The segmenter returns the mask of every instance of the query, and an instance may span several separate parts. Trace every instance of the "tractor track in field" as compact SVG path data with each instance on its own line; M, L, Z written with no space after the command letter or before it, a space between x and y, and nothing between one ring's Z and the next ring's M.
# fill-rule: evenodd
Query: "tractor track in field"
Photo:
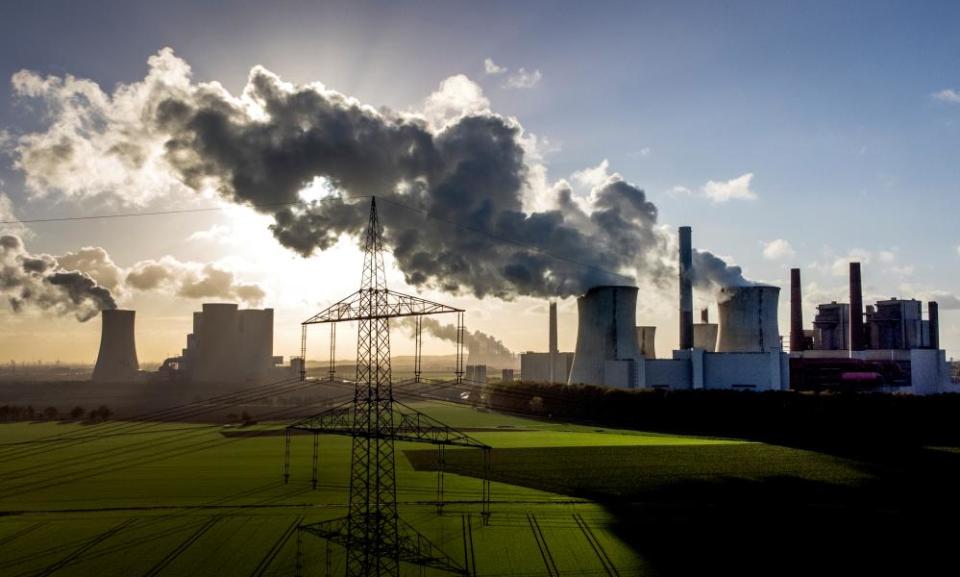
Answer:
M325 504L309 503L297 504L257 504L235 505L163 505L136 507L76 508L58 509L0 511L0 517L9 516L102 513L163 511L176 510L211 510L304 509L329 509L348 508L348 503L329 503ZM585 499L558 499L522 500L493 500L490 504L515 505L588 505L596 503ZM419 500L415 501L398 501L397 504L403 506L436 506L436 500ZM482 500L445 500L445 504L452 505L474 505L481 504Z

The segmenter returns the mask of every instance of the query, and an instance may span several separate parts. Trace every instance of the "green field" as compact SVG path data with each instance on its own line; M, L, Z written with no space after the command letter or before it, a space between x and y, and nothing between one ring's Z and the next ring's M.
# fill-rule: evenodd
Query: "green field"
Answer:
M53 575L294 575L295 524L343 516L348 484L349 439L335 436L321 437L318 489L310 489L310 437L294 437L290 484L281 483L282 436L223 437L221 427L177 424L110 424L95 426L60 424L0 424L0 576ZM447 449L443 515L436 511L435 450L424 445L400 443L397 454L397 478L401 515L458 562L467 564L479 576L560 575L647 575L672 573L670 562L634 540L646 530L625 522L639 503L696 503L683 488L692 483L700 497L723 498L714 488L773 486L787 481L809 487L842 490L868 483L875 474L859 462L823 454L756 443L610 430L540 422L432 402L417 407L449 424L474 430L471 435L493 447L493 508L489 526L481 523L477 452L469 449ZM305 575L325 575L328 550L322 541L305 536ZM329 563L334 575L343 573L343 552L332 548ZM418 568L407 566L405 574L419 575ZM278 425L258 425L254 429L280 429Z

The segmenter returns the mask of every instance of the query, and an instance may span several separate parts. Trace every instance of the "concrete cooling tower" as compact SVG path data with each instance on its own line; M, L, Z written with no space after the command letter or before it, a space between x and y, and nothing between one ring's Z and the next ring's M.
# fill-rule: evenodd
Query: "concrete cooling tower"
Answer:
M718 299L719 315L719 336L717 346L717 352L767 352L781 349L777 316L779 291L779 287L763 285L752 285L740 287L729 287L721 289Z
M589 289L587 293L578 299L579 322L576 349L568 383L623 387L637 387L637 361L639 354L636 336L636 304L638 288L630 286L600 286Z
M637 342L640 348L640 353L647 359L656 359L655 341L656 333L656 326L638 326L636 329L636 336Z
M96 365L94 369L92 379L101 382L121 382L135 380L138 374L139 366L136 351L134 330L135 326L135 310L103 310L101 314L102 318L102 326L101 341Z

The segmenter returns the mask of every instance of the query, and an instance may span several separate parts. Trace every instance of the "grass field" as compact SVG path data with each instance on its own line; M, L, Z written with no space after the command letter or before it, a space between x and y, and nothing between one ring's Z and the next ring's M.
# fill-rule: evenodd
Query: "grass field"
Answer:
M788 512L800 519L814 507L837 507L846 496L876 482L884 472L863 461L759 443L611 430L541 422L433 402L417 407L449 424L474 430L471 435L493 447L493 516L485 527L480 516L477 451L447 449L444 514L436 512L436 451L410 442L397 446L397 478L401 515L457 561L481 576L686 574L694 566L673 554L674 539L696 545L725 524L732 531L743 531L743 519L769 524L744 537L754 540L782 529L774 522L785 504L771 497L801 490L803 509ZM223 437L220 426L118 423L103 425L18 424L0 425L0 576L41 575L231 575L294 575L295 524L343 516L348 484L349 438L331 436L321 438L318 489L310 489L310 437L294 437L291 484L281 483L282 436ZM322 541L305 536L305 575L325 575L328 550ZM715 568L755 569L741 557L728 557L713 550ZM330 551L332 573L342 574L343 551ZM937 450L943 458L955 458L956 452ZM282 425L262 424L256 429L279 429ZM418 568L406 567L405 574L418 575ZM745 519L725 518L737 510Z

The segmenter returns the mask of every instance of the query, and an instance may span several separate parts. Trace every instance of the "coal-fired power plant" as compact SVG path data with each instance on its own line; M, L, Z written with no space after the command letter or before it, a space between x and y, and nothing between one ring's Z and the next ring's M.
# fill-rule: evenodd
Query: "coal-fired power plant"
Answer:
M864 307L861 263L852 261L849 266L849 302L834 302L819 304L810 331L804 331L799 306L801 299L798 268L791 272L791 328L790 377L793 388L800 390L833 390L933 394L959 391L951 381L945 352L939 348L939 308L936 302L927 302L927 320L922 319L922 304L919 300L890 298Z
M138 376L139 368L135 342L135 310L125 310L113 309L101 311L102 321L102 328L100 346L97 361L93 372L92 379L99 382L126 382L135 380Z
M779 287L764 285L751 285L749 286L725 287L720 290L718 303L719 313L719 334L717 348L717 352L767 352L780 350L780 339L777 315L778 307Z
M639 356L639 349L636 337L636 308L638 288L631 286L599 286L590 289L584 296L578 298L578 332L573 364L569 379L569 383L613 386L635 388L638 384L636 363Z

